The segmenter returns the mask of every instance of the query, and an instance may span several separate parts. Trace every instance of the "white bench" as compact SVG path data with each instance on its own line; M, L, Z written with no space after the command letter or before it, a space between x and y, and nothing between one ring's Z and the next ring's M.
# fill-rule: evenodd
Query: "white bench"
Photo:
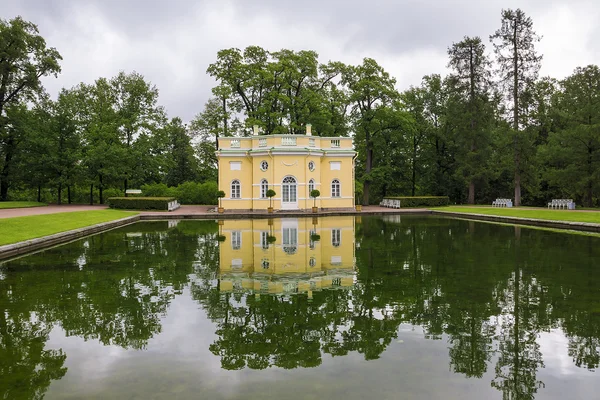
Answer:
M505 207L509 208L513 207L513 204L511 199L509 199L497 198L496 200L492 202L492 207Z
M142 194L142 191L139 189L128 189L124 192L127 194Z
M400 209L401 207L401 201L397 199L386 199L384 198L380 203L380 207L395 208Z
M574 210L575 208L575 204L572 199L554 199L549 203L548 204L548 208L551 209L563 209Z
M179 208L180 206L180 205L176 199L175 201L168 202L168 211L173 211Z

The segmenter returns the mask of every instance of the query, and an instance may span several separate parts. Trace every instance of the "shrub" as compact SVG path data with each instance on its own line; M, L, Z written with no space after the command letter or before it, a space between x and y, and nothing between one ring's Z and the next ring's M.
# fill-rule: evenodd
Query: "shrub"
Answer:
M175 197L175 188L169 188L166 184L162 183L156 183L154 184L150 184L142 185L141 189L143 196L148 197Z
M192 204L213 205L217 205L217 195L218 187L217 182L209 181L204 183L186 182L181 184L176 187L169 187L165 184L155 184L143 185L142 188L143 195L149 197L176 197L181 204Z
M449 205L449 196L428 196L406 197L387 197L386 195L385 199L401 200L400 201L401 208L426 207L446 206Z
M168 203L177 199L173 197L112 197L107 199L107 202L110 208L122 209L145 210L168 210Z

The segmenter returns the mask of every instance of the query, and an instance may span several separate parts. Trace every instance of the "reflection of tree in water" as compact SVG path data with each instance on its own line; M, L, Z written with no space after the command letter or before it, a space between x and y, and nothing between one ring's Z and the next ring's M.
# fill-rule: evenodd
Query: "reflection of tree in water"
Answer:
M0 308L0 399L41 399L52 381L63 377L68 369L64 367L66 356L61 350L48 350L44 349L51 328L26 311L11 309L10 306ZM0 296L0 304L8 304L5 290Z
M53 326L60 326L68 336L77 336L89 340L97 340L106 345L117 345L124 348L145 349L149 339L161 331L161 319L166 313L171 300L188 285L189 277L199 263L216 256L209 254L211 246L203 244L215 242L217 228L214 222L183 222L166 232L166 222L136 224L8 262L2 266L2 279L0 283L0 366L3 377L1 389L6 398L40 398L52 379L60 379L67 371L63 366L66 356L61 350L43 350L49 334ZM8 376L14 378L9 381L3 378ZM18 395L12 394L18 388Z

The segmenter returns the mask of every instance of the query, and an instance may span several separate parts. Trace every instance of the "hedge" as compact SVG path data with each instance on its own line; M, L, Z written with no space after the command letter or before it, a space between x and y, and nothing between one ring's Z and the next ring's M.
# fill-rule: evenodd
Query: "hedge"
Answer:
M107 202L110 208L121 209L146 210L168 210L168 203L177 200L173 197L112 197L107 199Z
M387 197L386 195L385 199L396 200L400 200L400 204L401 208L428 207L445 206L449 205L449 196L427 196L405 197Z

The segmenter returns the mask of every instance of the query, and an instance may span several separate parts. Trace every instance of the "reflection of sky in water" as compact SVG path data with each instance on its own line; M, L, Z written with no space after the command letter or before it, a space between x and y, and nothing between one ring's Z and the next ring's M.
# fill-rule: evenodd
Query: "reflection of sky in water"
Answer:
M334 236L326 220L320 228L321 242L311 250L305 234L311 230L299 226L294 254L286 254L282 238L265 253L258 233L254 239L246 232L237 255L228 241L216 247L217 223L183 221L177 224L142 224L48 251L37 258L38 268L27 269L27 256L8 269L0 269L0 302L16 294L18 301L3 303L13 315L20 300L33 311L21 323L25 333L32 331L27 324L43 323L44 312L57 319L43 348L64 350L67 375L50 383L45 399L113 398L326 399L501 399L503 394L490 383L498 380L496 366L503 365L505 375L511 378L515 298L519 289L521 339L530 343L518 343L522 358L539 356L543 364L521 364L536 371L519 377L531 378L533 387L543 381L534 399L594 398L600 389L598 374L587 369L586 358L580 368L575 364L566 333L569 329L585 353L598 343L596 285L598 281L588 268L598 256L593 238L522 229L519 238L522 254L516 257L514 228L462 221L403 217L402 222L363 218L363 225L340 231L344 261L357 259L343 274L351 277L349 285L335 288L329 283L310 295L305 283L317 277L340 275L330 258ZM455 368L473 367L468 346L471 322L489 328L489 336L476 334L478 346L490 339L490 346L477 355L486 367L475 367L483 376L467 378L465 370L455 374ZM304 368L314 354L295 351L311 348L305 338L319 341L316 351L323 360L315 368ZM239 370L223 370L224 360L241 349L243 361ZM263 369L249 369L253 357L262 352L271 357ZM143 350L126 349L117 345L104 345L96 338L84 340L82 333L111 342L143 346ZM309 260L316 250L318 276L299 260ZM96 325L78 314L79 310L98 312ZM243 271L230 272L231 259L242 258ZM519 259L522 283L515 286L514 260ZM262 290L264 282L284 282L275 292ZM104 324L140 323L110 332ZM278 367L278 357L288 357L292 370ZM270 256L271 270L265 274L259 261ZM566 240L571 253L565 255L557 248ZM52 254L60 260L55 266L46 263ZM262 285L237 285L239 278ZM250 321L263 327L246 324L238 330L238 321ZM381 341L380 349L360 347ZM322 335L333 334L327 349ZM275 347L261 343L262 339L278 342ZM286 268L288 260L296 260L292 270ZM367 353L380 357L367 362ZM348 351L335 357L336 348ZM511 399L532 399L525 394ZM110 296L119 293L113 306Z
M363 399L375 395L382 399L488 399L500 398L500 393L489 386L494 377L493 360L490 367L481 379L468 379L461 375L452 373L448 364L448 339L446 335L440 340L425 340L422 327L403 324L398 328L398 336L378 360L365 361L361 354L353 353L339 357L323 356L323 364L317 368L286 370L274 367L259 371L253 370L228 371L221 369L220 359L208 350L215 337L213 323L207 319L204 312L186 291L173 301L163 322L163 331L150 340L146 351L125 350L117 346L103 346L93 339L87 342L78 337L65 337L61 329L55 327L47 344L47 348L62 348L68 356L65 364L69 373L62 379L52 383L45 399L82 398L119 398L126 393L144 398L161 398L165 396L184 396L179 398L235 399L324 398ZM535 399L591 399L600 386L595 373L576 367L567 352L567 341L559 329L541 333L538 342L544 358L545 367L538 370L538 378L546 384Z

